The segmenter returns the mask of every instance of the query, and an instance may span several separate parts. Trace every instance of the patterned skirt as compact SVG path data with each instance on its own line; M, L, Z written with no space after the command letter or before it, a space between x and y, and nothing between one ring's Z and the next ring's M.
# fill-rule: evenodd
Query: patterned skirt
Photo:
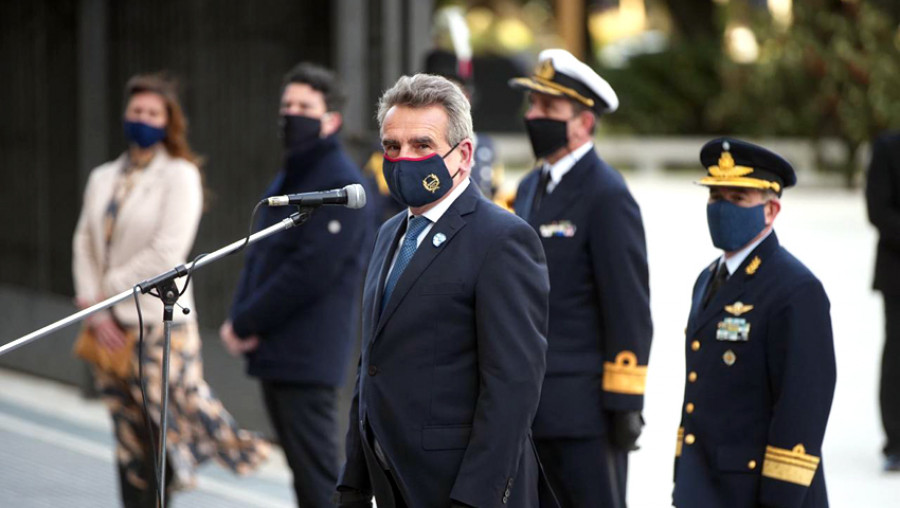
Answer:
M238 474L245 474L253 470L268 457L269 444L253 433L240 429L204 380L200 352L200 336L195 322L173 326L171 336L171 350L169 362L169 386L167 448L167 462L172 475L167 481L168 492L195 487L195 467L211 458ZM132 373L126 380L94 369L95 381L112 415L116 442L116 458L123 478L135 488L143 490L154 488L152 479L146 477L148 471L153 471L151 449L158 450L158 434L161 420L162 392L161 388L162 360L164 341L162 325L144 333L143 375L153 436L149 436L143 409L141 389L139 382L137 344L132 359Z

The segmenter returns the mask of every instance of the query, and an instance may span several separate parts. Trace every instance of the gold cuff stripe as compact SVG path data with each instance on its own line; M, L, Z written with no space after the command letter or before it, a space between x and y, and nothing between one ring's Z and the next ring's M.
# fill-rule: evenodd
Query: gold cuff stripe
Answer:
M774 453L767 451L766 457L771 459L794 463L808 467L815 468L819 463L820 459L816 457L808 458L803 458L784 454Z
M622 351L616 357L615 362L604 362L603 385L603 390L609 392L636 395L640 395L644 394L645 390L647 370L647 366L638 365L636 354L630 351Z
M676 450L675 454L676 458L681 456L682 452L683 445L684 431L684 427L679 427L678 432L677 430Z
M712 186L723 186L762 189L771 189L777 192L781 189L780 185L776 182L761 179L745 177L725 178L713 177L709 176L703 178L697 182L701 185Z
M763 476L808 487L811 485L820 461L819 457L806 454L802 444L798 444L791 450L784 449L771 446L767 446L762 472Z

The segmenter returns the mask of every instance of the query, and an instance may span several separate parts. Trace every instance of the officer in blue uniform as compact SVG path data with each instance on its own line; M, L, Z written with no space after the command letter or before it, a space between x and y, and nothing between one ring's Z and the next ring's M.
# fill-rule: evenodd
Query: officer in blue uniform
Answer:
M761 147L734 139L722 138L711 141L703 147L699 158L709 174L698 183L709 187L708 222L713 244L724 253L701 272L694 286L692 306L686 330L686 382L682 416L676 445L674 505L680 508L828 507L822 459L822 442L832 402L836 376L829 301L820 281L779 243L772 226L781 208L780 197L783 189L797 183L794 171L788 161Z
M591 139L599 115L616 110L619 102L614 91L595 71L564 50L542 51L537 69L531 77L513 79L509 85L528 91L529 105L524 121L536 156L542 163L520 182L514 210L537 230L545 250L551 283L547 367L540 404L533 428L536 445L552 489L563 507L625 507L627 453L633 449L642 427L641 411L652 332L645 239L640 210L619 173L596 156ZM555 506L552 494L543 488L541 506Z

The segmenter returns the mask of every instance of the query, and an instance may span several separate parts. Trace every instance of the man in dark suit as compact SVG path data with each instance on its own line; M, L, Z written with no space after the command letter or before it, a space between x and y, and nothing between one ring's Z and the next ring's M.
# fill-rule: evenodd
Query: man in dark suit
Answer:
M260 379L269 416L294 476L294 487L298 505L305 507L330 507L338 467L337 390L343 383L359 316L358 291L375 221L367 211L323 206L302 226L273 236L249 247L228 321L219 329L222 341L233 355L246 354L248 374ZM264 194L268 196L332 189L363 181L361 173L341 147L336 136L341 124L340 110L344 100L334 74L323 68L302 62L287 74L281 93L281 133L285 147L284 166ZM295 211L291 207L261 208L257 230L278 222Z
M535 232L523 221L486 200L468 178L473 156L472 125L469 103L458 87L441 77L421 74L402 78L381 97L378 115L384 152L384 174L392 194L408 208L385 223L379 231L364 285L362 354L347 441L347 461L337 487L340 506L370 506L373 493L379 507L537 507L538 464L532 446L530 428L538 402L545 363L549 284L543 250Z
M890 133L875 139L868 175L866 194L870 222L878 229L879 235L874 280L874 289L881 291L884 299L885 339L882 360L880 390L880 401L882 420L886 435L886 443L883 450L885 457L884 470L894 472L900 472L900 392L897 388L900 384L900 133Z
M788 161L761 147L734 139L720 138L705 144L699 158L710 174L697 183L710 187L707 209L708 225L713 243L724 254L700 274L694 287L691 310L686 329L686 354L687 380L676 448L674 505L680 508L801 508L820 508L828 506L821 451L835 386L835 363L829 301L820 281L799 261L780 245L772 227L781 207L780 197L783 189L797 183L794 172Z
M563 507L625 507L627 452L634 450L642 425L641 412L652 331L650 314L647 257L640 210L620 174L596 156L591 139L599 115L616 110L619 101L611 87L589 67L564 50L543 51L533 76L511 80L511 87L528 90L529 106L524 119L535 155L542 163L520 182L514 210L539 232L548 260L551 285L547 373L534 426L537 449L555 494ZM542 491L542 506L554 506L551 492Z

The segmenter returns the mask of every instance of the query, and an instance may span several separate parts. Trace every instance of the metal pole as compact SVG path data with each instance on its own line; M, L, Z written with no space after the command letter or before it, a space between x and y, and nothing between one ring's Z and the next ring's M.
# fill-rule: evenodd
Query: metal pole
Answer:
M29 343L84 319L100 311L113 306L124 300L132 297L133 293L143 287L152 288L147 284L165 274L160 275L138 284L133 288L122 292L92 306L77 312L37 330L0 346L0 357ZM234 242L205 256L196 262L194 269L199 268L237 251L247 242L247 246L278 232L301 224L309 216L296 213L290 217L250 236L249 241L242 239Z

